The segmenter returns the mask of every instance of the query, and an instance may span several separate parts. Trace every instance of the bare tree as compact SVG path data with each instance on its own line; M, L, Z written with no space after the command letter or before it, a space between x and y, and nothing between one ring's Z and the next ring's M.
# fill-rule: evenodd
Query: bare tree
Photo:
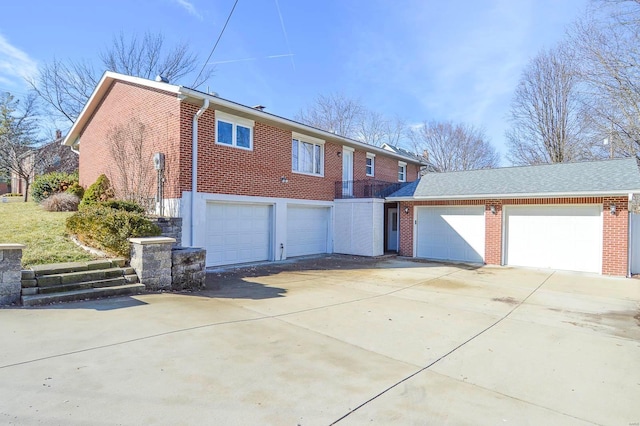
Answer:
M577 52L580 58L579 76L586 83L585 88L589 108L586 112L598 132L600 140L606 139L609 143L611 156L627 156L636 155L640 150L640 0L601 0L594 3L586 15L571 27L569 34L569 43Z
M326 95L319 95L315 100L312 105L302 110L296 115L295 119L305 124L343 136L348 137L355 137L358 130L358 126L362 118L365 113L365 109L359 101L347 98L345 95L338 93L333 93Z
M296 120L308 125L346 137L358 140L378 147L385 143L396 145L400 143L406 132L406 126L404 121L398 117L391 119L376 111L369 110L358 101L339 93L333 93L326 95L319 95L310 106L300 111L296 116Z
M185 43L166 48L163 34L146 33L141 40L136 35L128 39L122 34L113 38L113 44L98 54L102 64L99 69L95 69L88 60L76 61L63 61L54 58L51 62L45 63L40 67L38 76L29 82L35 92L64 120L71 122L75 121L97 84L103 71L107 70L145 78L152 78L159 74L173 82L177 81L195 71L198 66L198 56L190 51L189 46ZM210 67L205 70L194 84L195 89L210 78L214 69Z
M36 99L34 95L28 96L22 103L9 93L5 92L0 97L0 169L12 173L25 182L24 201L28 199L29 188L40 160L37 149L38 139Z
M144 206L149 206L149 201L154 195L155 188L152 146L147 134L146 126L139 119L134 117L125 123L113 126L108 132L109 150L111 156L110 179L117 198L130 201L134 201Z
M450 121L442 122L431 121L423 123L420 127L413 129L408 133L415 152L421 153L439 170L443 172L469 170L499 167L500 157L492 145L487 141L483 130L464 124L456 124Z
M508 157L512 163L521 165L565 162L593 158L596 154L583 113L584 108L579 96L578 85L579 81L572 56L562 52L562 47L554 49L542 51L530 61L522 75L511 104L510 115L511 128L507 131Z

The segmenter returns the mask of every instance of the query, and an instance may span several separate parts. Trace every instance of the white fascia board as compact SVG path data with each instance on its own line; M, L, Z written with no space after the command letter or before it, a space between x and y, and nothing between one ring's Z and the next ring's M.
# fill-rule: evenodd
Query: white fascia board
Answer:
M122 81L168 92L178 94L180 86L173 85L168 83L158 82L139 77L135 77L117 73L110 71L106 71L101 78L78 117L73 124L70 130L62 141L61 145L71 146L75 144L80 133L106 93L113 81Z
M556 198L563 197L567 198L586 197L602 197L623 195L627 196L631 193L638 193L639 190L619 190L606 192L598 191L593 191L566 193L534 193L512 194L489 194L467 195L423 196L401 197L386 197L386 200L393 201L432 201L455 200L499 199L513 199L536 198Z
M293 121L282 117L218 97L181 86L179 86L179 92L184 95L200 100L208 98L211 104L220 106L244 113L253 117L258 121L264 120L281 124L294 129L295 132L304 134L313 135L318 138L360 149L364 151L374 152L400 160L409 163L427 165L400 154L342 136Z

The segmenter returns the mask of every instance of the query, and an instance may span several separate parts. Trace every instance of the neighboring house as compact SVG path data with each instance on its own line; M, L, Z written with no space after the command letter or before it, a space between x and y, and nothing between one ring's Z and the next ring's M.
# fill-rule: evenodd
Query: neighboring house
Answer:
M61 145L63 138L60 130L56 130L56 138L52 141L24 154L21 159L24 165L23 170L34 170L29 183L32 183L35 176L56 171L67 173L71 173L77 170L79 164L78 155L65 146ZM26 187L26 181L14 172L11 172L10 180L12 192L23 194Z
M121 155L135 143L119 144L123 141L140 141L146 170L153 167L151 156L157 152L165 154L163 206L168 215L183 217L183 245L204 247L207 251L207 266L285 259L290 257L332 252L373 256L398 248L398 211L396 202L386 203L384 197L418 178L423 162L418 158L369 145L268 113L259 108L248 107L216 96L172 84L106 72L63 143L80 150L80 184L87 187L105 172L116 188L123 188L137 169L136 155Z
M398 202L400 211L399 253L404 256L492 264L562 269L625 276L632 273L630 260L638 256L640 248L633 241L639 241L638 234L640 227L630 228L629 203L632 194L640 192L640 172L635 158L613 160L442 173L429 173L416 182L406 186L388 197L387 201Z
M427 151L424 151L424 155L418 155L401 147L396 146L385 143L382 146L383 149L402 155L415 159L416 161L420 161L423 165L421 167L421 175L431 172L439 172L440 170L433 164L429 160Z

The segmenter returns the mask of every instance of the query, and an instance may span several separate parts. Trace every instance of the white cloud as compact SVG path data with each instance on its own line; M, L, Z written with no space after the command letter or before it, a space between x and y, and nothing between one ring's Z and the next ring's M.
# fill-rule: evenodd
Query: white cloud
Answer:
M196 8L193 3L188 0L174 0L174 2L183 8L190 14L195 17L201 20L203 20L203 16L200 14Z
M0 81L4 84L19 87L24 87L24 80L34 77L37 73L37 65L36 61L29 57L29 55L15 46L11 45L7 39L0 35Z

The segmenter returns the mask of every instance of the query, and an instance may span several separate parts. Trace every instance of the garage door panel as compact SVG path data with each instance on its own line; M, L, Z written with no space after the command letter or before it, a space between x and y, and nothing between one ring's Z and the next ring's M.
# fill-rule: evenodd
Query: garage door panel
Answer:
M292 206L288 206L287 211L287 256L290 257L326 253L328 249L329 225L330 217L330 208L324 207Z
M466 206L462 207L417 207L416 257L444 260L475 262L484 262L485 231L484 206Z
M206 236L207 266L214 266L270 260L271 230L272 225L271 214L271 205L220 203L208 203L206 217Z
M600 273L602 263L602 205L582 205L580 206L534 206L506 207L505 212L506 246L505 253L505 263L509 265L561 269Z

